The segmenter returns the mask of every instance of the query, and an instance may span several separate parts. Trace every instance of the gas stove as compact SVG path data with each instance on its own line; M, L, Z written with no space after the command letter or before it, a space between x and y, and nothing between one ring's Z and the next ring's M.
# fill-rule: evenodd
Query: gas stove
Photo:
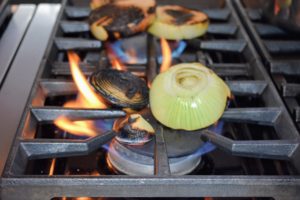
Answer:
M261 53L259 47L264 45L255 36L251 20L257 10L251 10L252 15L245 11L247 4L227 0L197 1L192 0L182 1L157 0L158 5L175 4L204 11L210 19L210 25L206 35L200 38L171 43L173 55L172 64L187 62L200 62L212 69L228 84L234 96L218 124L205 130L183 134L155 122L155 137L148 143L137 146L125 145L115 139L116 133L112 130L113 120L126 116L125 111L113 107L109 109L73 108L62 107L65 103L76 98L78 90L72 79L66 51L73 50L81 57L80 69L87 77L97 70L111 68L109 53L116 50L129 71L150 83L159 72L162 57L158 38L145 33L109 43L96 40L90 34L87 19L91 10L87 1L63 0L53 3L11 4L3 3L0 19L0 79L1 83L0 96L0 126L3 133L0 136L0 147L1 195L2 199L49 199L53 200L72 199L130 199L153 198L188 199L261 199L265 200L298 199L300 195L300 164L299 131L297 127L297 118L292 118L290 99L282 99L276 87L284 82L285 94L293 97L292 102L297 101L297 91L290 89L290 83L285 83L286 74L275 75L268 72L269 66L276 59ZM90 137L74 135L57 127L54 122L59 116L66 116L71 119L84 120L92 120L101 130L97 136ZM294 63L297 51L277 58L281 61ZM133 61L123 53L132 48L138 49L138 54ZM263 27L262 31L270 30Z

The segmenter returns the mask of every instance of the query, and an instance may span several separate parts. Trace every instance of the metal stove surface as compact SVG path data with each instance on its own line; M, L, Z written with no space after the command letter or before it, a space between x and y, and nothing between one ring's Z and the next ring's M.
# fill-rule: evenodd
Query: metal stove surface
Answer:
M5 134L1 155L6 165L2 164L1 191L1 199L63 199L63 197L191 197L220 197L244 199L254 198L259 199L298 199L300 180L298 176L300 170L299 147L299 134L276 89L261 62L230 1L217 0L211 1L158 1L159 4L180 4L191 8L204 10L212 21L206 36L186 42L188 47L180 57L173 60L173 64L183 62L202 62L215 71L227 82L236 97L221 118L225 121L223 135L207 131L199 134L200 140L212 142L218 149L203 156L200 163L207 163L191 175L172 175L172 160L168 159L166 138L168 130L162 126L156 132L153 160L153 174L145 176L116 175L111 173L105 159L107 151L101 146L114 139L115 133L109 130L93 138L73 138L67 133L54 127L53 122L58 116L64 115L77 119L112 119L125 116L123 111L115 109L104 110L94 109L70 109L61 107L64 102L75 97L77 93L77 89L71 80L69 66L66 57L66 50L76 50L82 58L81 68L87 76L95 70L110 67L104 45L91 37L85 20L90 11L86 2L64 1L54 4L33 5L33 17L29 24L25 35L6 76L0 91L0 113L8 113L0 117L0 128ZM146 34L145 38L147 57L147 63L131 64L127 65L130 71L150 81L157 75L159 66L157 54L158 39ZM192 166L198 165L199 157L193 161Z

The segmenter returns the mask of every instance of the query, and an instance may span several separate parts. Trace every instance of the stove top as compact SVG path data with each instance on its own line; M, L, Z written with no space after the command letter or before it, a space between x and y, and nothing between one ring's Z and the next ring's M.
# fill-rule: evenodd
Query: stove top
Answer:
M180 1L156 0L159 5L176 4L203 11L209 16L210 24L207 34L200 38L174 43L172 64L187 62L201 62L216 72L229 86L234 96L218 125L218 130L214 129L193 132L182 138L182 134L158 124L155 128L155 136L151 142L139 147L134 147L122 144L115 140L116 133L111 130L114 120L127 115L124 111L114 107L107 109L69 108L62 107L66 102L76 98L78 90L72 79L67 56L67 50L74 50L81 58L80 68L86 76L97 70L111 68L108 46L114 50L124 51L132 46L139 49L140 55L136 62L132 62L127 58L123 58L123 62L132 73L149 82L158 74L161 61L159 39L145 33L111 43L98 41L91 36L86 20L90 12L88 2L67 0L53 3L20 4L12 11L12 4L4 8L8 11L3 19L3 32L0 36L0 55L6 55L0 73L1 82L0 99L0 126L3 134L0 134L2 199L45 199L58 200L63 199L148 198L161 198L192 199L196 197L206 199L264 199L268 200L297 199L299 195L300 141L295 119L290 114L281 98L273 81L268 73L264 56L262 61L255 47L262 42L253 40L251 31L249 36L243 26L248 18L242 17L243 9L239 1L220 0L204 1ZM75 136L55 126L54 120L63 115L78 120L92 120L101 126L101 132L96 137ZM17 32L13 31L15 22L20 28ZM286 59L294 59L291 54Z

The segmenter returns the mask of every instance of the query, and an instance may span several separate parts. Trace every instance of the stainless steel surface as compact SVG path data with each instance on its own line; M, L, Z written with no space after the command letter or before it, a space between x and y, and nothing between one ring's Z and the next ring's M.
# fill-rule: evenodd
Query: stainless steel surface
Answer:
M5 31L5 32L0 40L0 86L3 83L5 76L9 70L10 65L15 55L28 26L33 15L35 10L35 5L20 5L17 10L13 15L12 19L10 21L8 26Z
M19 124L21 121L22 113L26 107L27 101L41 63L52 32L53 27L56 22L57 16L60 10L60 5L54 5L40 4L38 7L26 34L11 67L9 75L6 78L5 82L2 86L0 96L0 113L2 113L0 117L0 125L1 129L0 140L0 150L1 154L0 159L0 174L2 174L7 157Z

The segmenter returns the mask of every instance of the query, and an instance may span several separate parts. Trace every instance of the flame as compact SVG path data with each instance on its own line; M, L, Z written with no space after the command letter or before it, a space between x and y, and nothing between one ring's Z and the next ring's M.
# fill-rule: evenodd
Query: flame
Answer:
M54 172L56 161L56 159L52 159L52 160L49 172L49 176L51 176L55 173Z
M86 79L83 73L80 71L79 66L80 59L78 55L75 53L70 51L69 53L68 51L68 57L69 59L72 76L75 83L78 88L80 93L84 98L87 102L90 108L108 108L94 91Z
M117 53L116 53L111 45L112 44L107 44L106 47L108 55L108 57L111 63L113 69L125 71L127 71L127 70L126 66L122 63L118 57Z
M124 65L116 58L114 57L110 59L111 61L112 68L120 71L123 70L121 71L126 71L127 70L125 66L126 65Z
M274 14L277 15L279 14L277 13L279 13L281 9L279 5L278 1L275 2L274 10Z
M54 121L55 125L64 130L75 135L81 136L84 135L89 137L93 137L97 135L98 135L96 129L95 131L94 123L91 121L73 121L64 116L61 116Z
M108 108L104 101L100 96L96 94L86 79L84 75L80 70L79 65L80 60L79 56L75 53L70 51L68 54L72 76L75 83L78 88L79 92L76 101L70 101L64 104L64 107L69 108L92 108L103 109ZM92 137L98 135L99 130L96 128L93 121L73 121L69 119L65 116L60 116L53 122L56 126L72 134L76 135Z
M169 69L171 65L172 59L172 55L170 47L166 39L162 38L161 39L162 56L162 63L160 69L160 73L161 73Z

